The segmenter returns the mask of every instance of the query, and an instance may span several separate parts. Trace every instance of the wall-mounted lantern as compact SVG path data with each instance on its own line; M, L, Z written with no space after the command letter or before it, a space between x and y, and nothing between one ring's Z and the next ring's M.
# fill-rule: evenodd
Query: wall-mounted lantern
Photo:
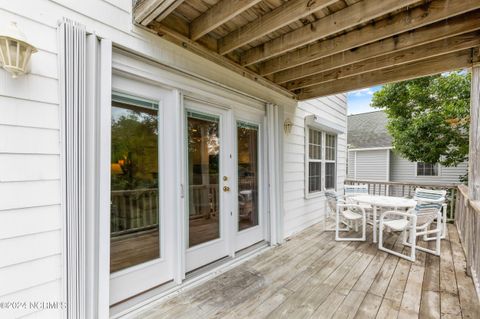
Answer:
M284 131L286 135L289 135L291 133L293 126L293 124L289 118L287 118L284 123Z
M32 53L38 52L36 48L27 42L25 34L19 30L15 22L11 22L9 25L0 29L0 61L3 67L7 72L11 73L13 78L26 73L27 65Z

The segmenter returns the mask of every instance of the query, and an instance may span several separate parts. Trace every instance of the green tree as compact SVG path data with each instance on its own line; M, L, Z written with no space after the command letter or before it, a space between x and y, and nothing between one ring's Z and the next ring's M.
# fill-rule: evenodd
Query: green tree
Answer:
M388 130L392 137L395 151L411 161L417 161L431 163L439 163L445 166L455 166L463 161L467 160L469 144L469 123L470 87L471 74L464 71L459 71L446 74L430 76L386 85L374 94L371 106L385 110L388 118Z

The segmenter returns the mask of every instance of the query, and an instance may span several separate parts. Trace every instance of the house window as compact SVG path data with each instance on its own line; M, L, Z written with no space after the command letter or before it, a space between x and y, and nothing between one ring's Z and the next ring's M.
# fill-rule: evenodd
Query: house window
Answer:
M427 163L421 162L417 162L417 176L438 176L438 164Z
M325 189L334 189L336 185L336 145L336 135L328 134L326 132L325 137Z
M308 128L308 156L307 154L308 161L306 169L307 169L308 183L308 194L316 193L322 191L322 189L334 189L336 185L336 164L337 136L329 133L311 128Z

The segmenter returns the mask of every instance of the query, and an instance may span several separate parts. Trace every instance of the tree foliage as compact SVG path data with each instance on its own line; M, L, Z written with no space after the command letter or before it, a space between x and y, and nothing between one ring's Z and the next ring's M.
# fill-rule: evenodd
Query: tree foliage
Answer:
M468 155L469 141L469 123L470 87L471 73L461 71L440 75L431 76L385 85L373 95L372 106L376 108L384 109L388 118L388 130L392 137L394 149L404 157L411 161L415 161L431 163L439 163L445 166L454 166L466 160Z

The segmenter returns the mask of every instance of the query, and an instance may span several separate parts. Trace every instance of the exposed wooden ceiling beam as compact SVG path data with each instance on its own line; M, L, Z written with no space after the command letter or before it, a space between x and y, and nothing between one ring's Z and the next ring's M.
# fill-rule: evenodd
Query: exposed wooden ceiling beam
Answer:
M336 0L292 0L284 3L284 4L253 21L223 37L219 42L219 53L223 55L272 32L322 9L338 1Z
M300 100L305 100L329 95L342 93L350 91L382 84L401 81L439 73L458 69L471 66L472 62L472 49L470 49L438 56L429 59L417 61L399 66L381 70L365 73L356 76L350 77L340 80L332 81L294 91Z
M263 0L222 0L191 22L191 33L190 37L192 40L196 40L238 15Z
M301 65L297 67L284 70L274 74L274 82L279 83L284 83L336 68L355 63L368 59L410 48L457 35L474 31L480 29L480 10L476 11L438 22L376 42L351 50L339 53Z
M427 6L421 6L405 12L400 13L388 19L384 19L375 23L334 38L318 42L270 60L264 62L261 68L261 74L265 75L273 73L313 61L328 56L351 49L405 32L432 23L470 11L480 8L480 1L476 0L435 0Z
M436 56L480 46L480 31L464 34L416 47L377 57L360 62L338 68L299 79L292 81L286 83L286 88L290 90L294 90L341 79L346 78L360 74L370 72L417 61L432 58Z
M222 66L251 80L255 81L268 88L290 98L295 98L294 94L279 85L232 61L226 57L222 56L217 53L210 50L198 43L189 39L189 38L167 27L156 21L153 21L148 27L159 34L159 36L163 37L172 42L194 53Z
M134 20L141 25L146 26L150 24L154 20L161 21L180 5L184 0L144 0L142 1L137 1L133 10Z
M248 65L259 62L297 48L307 44L334 34L384 15L396 10L418 2L418 0L405 0L401 1L395 0L364 0L304 26L294 30L246 51L242 60L242 65Z

